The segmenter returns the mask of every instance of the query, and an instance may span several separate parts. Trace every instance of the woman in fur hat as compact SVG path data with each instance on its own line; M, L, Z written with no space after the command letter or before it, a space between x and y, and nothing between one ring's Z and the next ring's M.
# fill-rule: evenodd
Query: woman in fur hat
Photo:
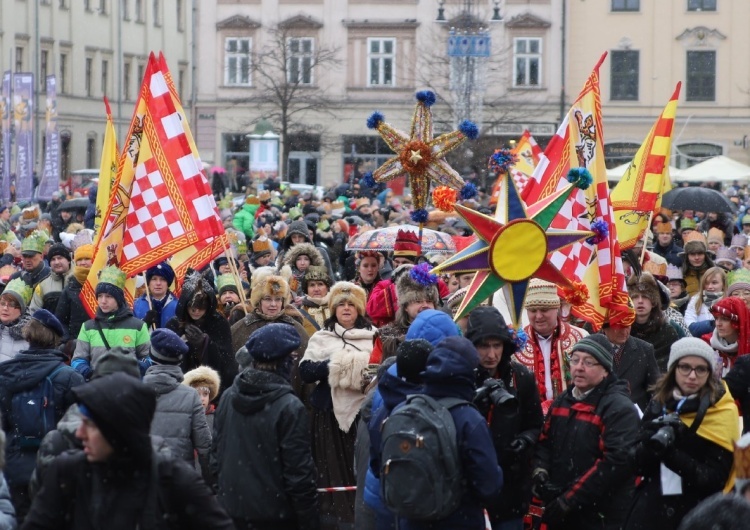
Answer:
M319 267L324 266L324 262L320 253L316 247L309 243L300 243L291 247L285 255L282 270L289 269L284 276L290 276L289 285L290 289L295 297L302 297L305 293L302 286L304 276L310 266Z
M194 388L198 393L206 415L206 418L210 431L213 432L213 424L215 408L214 402L218 396L221 388L221 383L219 374L213 369L207 366L201 366L185 373L182 384Z
M330 311L328 307L330 289L332 285L332 281L326 268L322 266L310 266L303 277L302 284L304 295L296 306L304 318L303 325L310 336L323 327L324 323L330 316Z
M685 323L693 336L700 336L708 332L712 329L714 319L710 311L711 307L715 302L723 297L726 290L726 272L720 267L711 267L703 274L700 284L700 292L690 298L685 311Z
M318 471L318 487L324 487L342 484L348 485L355 484L353 467L356 432L356 418L364 399L362 371L367 368L377 331L365 314L366 294L363 288L349 282L336 282L331 291L329 301L330 318L325 322L324 328L311 337L299 367L301 378L307 383L317 383L310 397L310 404L312 408L313 453ZM322 518L335 518L337 523L354 524L354 492L326 494L320 495L320 511Z

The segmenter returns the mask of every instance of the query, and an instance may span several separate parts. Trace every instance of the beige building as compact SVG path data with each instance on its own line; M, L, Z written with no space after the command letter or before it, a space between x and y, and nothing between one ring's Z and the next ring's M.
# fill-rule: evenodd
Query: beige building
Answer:
M569 100L574 97L603 51L610 53L600 69L605 142L609 168L630 160L680 81L682 85L673 140L672 165L685 168L713 155L722 154L750 165L750 65L746 58L750 45L747 23L750 18L750 3L745 0L612 0L567 2L567 88Z
M163 50L178 90L186 106L190 103L192 36L191 0L0 0L0 71L33 72L38 90L34 100L36 131L35 168L40 174L43 160L41 132L44 128L45 77L53 74L57 76L58 129L61 133L61 167L64 176L69 171L86 168L98 168L106 120L102 97L108 97L118 128L120 144L128 129L149 52Z

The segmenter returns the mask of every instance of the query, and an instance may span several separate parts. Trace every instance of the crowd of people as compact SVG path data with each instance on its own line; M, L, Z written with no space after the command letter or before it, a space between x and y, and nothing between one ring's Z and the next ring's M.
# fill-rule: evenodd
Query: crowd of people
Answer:
M392 249L347 250L349 239L368 230L409 224L410 197L394 197L389 189L366 190L357 185L318 197L278 189L246 196L238 207L223 199L218 205L233 248L200 270L178 277L167 259L140 275L132 304L129 300L124 272L112 264L97 277L95 315L89 316L80 297L95 251L90 220L62 214L57 205L0 206L0 415L5 436L0 487L0 528L205 528L335 530L445 529L449 530L742 528L738 526L700 526L707 512L688 513L703 502L725 506L724 513L740 513L750 493L750 457L739 437L750 425L750 249L745 257L750 217L686 211L656 215L644 244L624 253L631 312L596 329L573 316L563 292L547 280L531 279L524 302L526 326L506 323L504 300L493 295L465 316L457 314L474 275L468 272L439 276L430 271L448 255L423 251L415 231L399 230ZM426 224L458 239L472 234L460 218L433 211ZM486 198L466 204L491 215Z

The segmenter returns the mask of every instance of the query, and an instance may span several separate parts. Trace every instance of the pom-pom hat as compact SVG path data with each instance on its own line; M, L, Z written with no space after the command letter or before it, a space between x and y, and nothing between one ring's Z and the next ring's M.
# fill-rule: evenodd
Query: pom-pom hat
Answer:
M146 272L146 281L149 282L155 276L161 277L166 281L168 285L171 285L175 278L175 274L171 266L166 262L162 262L150 268Z

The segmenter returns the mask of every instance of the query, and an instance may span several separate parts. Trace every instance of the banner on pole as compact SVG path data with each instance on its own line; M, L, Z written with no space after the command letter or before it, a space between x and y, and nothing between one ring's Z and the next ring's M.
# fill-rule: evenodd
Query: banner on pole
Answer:
M46 101L45 142L44 165L42 177L39 184L37 195L38 200L47 201L52 200L52 194L59 190L60 168L60 144L59 133L57 129L57 111L56 88L56 77L54 75L46 77L46 86L47 94Z
M33 179L34 157L33 146L34 142L33 97L34 77L32 73L14 73L13 80L14 124L15 128L16 154L15 201L31 201L33 190Z

